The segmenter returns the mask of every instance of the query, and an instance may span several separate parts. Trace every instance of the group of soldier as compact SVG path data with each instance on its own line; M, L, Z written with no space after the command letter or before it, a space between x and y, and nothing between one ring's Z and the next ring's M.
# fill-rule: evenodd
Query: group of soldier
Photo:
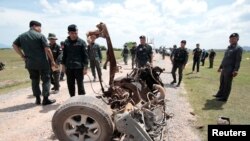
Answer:
M84 76L87 72L89 61L94 80L96 82L96 77L95 68L100 67L102 57L99 45L94 42L96 38L94 35L87 38L88 46L85 41L78 37L78 30L77 26L73 24L68 26L68 36L66 40L61 42L59 46L56 42L57 38L55 34L49 33L48 37L49 43L47 41L45 36L41 32L41 23L37 21L30 21L29 26L30 30L20 35L13 43L13 47L15 50L25 62L25 67L28 71L30 76L33 94L36 98L36 105L48 105L56 102L56 100L52 100L48 98L51 93L55 94L59 92L60 85L58 81L63 80L64 73L66 73L67 79L68 90L71 97L75 95L75 82L77 82L78 92L79 95L83 95L86 93L84 87L83 82ZM42 92L39 85L40 83L40 78L42 81ZM51 82L54 86L50 92ZM40 95L43 95L43 101L41 101Z
M54 86L53 88L53 93L58 93L60 85L59 80L63 80L64 73L66 73L68 90L71 97L75 95L75 82L77 83L79 96L86 94L83 83L84 76L87 72L89 61L94 81L96 81L96 68L99 75L99 81L102 81L101 65L102 61L102 56L100 46L95 43L96 37L95 35L87 37L87 44L85 41L78 37L78 29L76 25L72 24L68 26L68 36L66 40L60 43L60 47L56 42L57 39L55 34L49 33L48 38L49 42L48 44L45 37L41 32L41 23L37 21L31 21L29 25L30 30L20 35L13 43L13 47L15 50L25 62L25 66L29 73L31 81L33 94L36 98L36 104L48 105L57 101L49 99L51 81ZM219 91L215 96L221 101L227 101L231 88L233 78L238 74L242 53L242 48L238 46L239 35L237 33L233 33L230 37L230 45L226 51L218 72L221 72L220 87ZM137 47L135 42L130 50L125 46L122 52L125 64L127 64L128 54L131 53L132 59L132 68L136 67L139 68L144 67L147 65L153 66L153 51L151 46L146 43L146 37L143 35L139 37L140 43ZM173 78L172 85L177 83L176 87L179 87L182 81L183 71L188 61L188 52L186 48L186 40L182 40L180 43L180 47L175 46L170 56L173 65L171 73ZM201 51L198 43L193 51L193 72L196 64L197 66L197 72L199 72L199 63L207 56L205 51ZM209 56L210 64L211 69L213 66L213 61L216 53L212 50ZM176 73L178 68L179 77L177 82ZM39 85L39 84L42 79L42 92ZM43 94L43 101L41 102L40 94Z

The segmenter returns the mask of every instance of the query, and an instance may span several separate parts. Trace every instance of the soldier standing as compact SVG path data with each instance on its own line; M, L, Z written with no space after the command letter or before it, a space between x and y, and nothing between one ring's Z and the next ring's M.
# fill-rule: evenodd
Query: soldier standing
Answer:
M130 52L132 59L132 70L134 67L136 62L135 58L136 60L136 42L134 42L132 48L131 47Z
M41 102L40 96L42 93L43 97L42 105L46 105L51 104L56 102L57 101L48 99L50 92L50 66L48 58L50 59L51 66L56 68L57 66L54 60L53 55L50 49L45 36L41 33L41 23L37 21L31 21L29 25L30 29L30 30L20 35L13 43L13 47L15 50L21 57L25 62L25 66L29 73L32 85L32 88L33 94L36 98L36 104L40 106ZM43 82L42 86L42 90L41 92L39 84L40 82L40 78Z
M172 59L173 61L173 56L177 48L177 46L175 45L173 45L173 48L170 55L170 59L173 64Z
M89 43L88 48L88 54L90 62L91 71L94 78L93 80L95 83L96 79L96 71L94 70L97 70L97 73L100 72L100 78L102 78L101 68L102 56L101 50L99 45L95 43L96 36L94 35L93 35L89 37L88 42ZM102 80L103 79L99 80L102 81Z
M213 68L213 64L215 56L216 56L216 53L212 48L209 55L209 68Z
M170 83L172 84L176 83L176 71L178 68L179 77L179 81L177 85L175 86L178 87L179 87L181 83L183 74L182 74L186 64L188 60L188 52L185 47L186 43L185 39L184 41L183 39L181 42L181 47L177 48L173 55L173 58L171 58L173 63L173 65L172 72L171 72L173 77L173 81Z
M239 70L242 57L242 50L243 50L238 44L239 37L238 33L234 33L229 36L229 40L230 44L227 49L224 55L224 57L220 66L218 70L221 74L220 77L220 86L218 91L216 95L213 95L219 99L216 100L225 102L227 101L230 94L232 83L233 78L237 76Z
M84 75L87 74L88 61L88 57L86 48L87 48L86 42L79 38L78 35L78 30L76 25L73 24L68 26L68 33L69 35L67 39L65 40L64 47L62 62L62 69L64 73L66 71L68 89L71 97L75 96L75 81L77 81L78 90L78 94L80 95L84 95L85 91L83 83Z
M53 56L54 59L57 65L60 66L61 61L61 57L62 51L60 47L56 42L57 39L55 34L51 33L49 33L48 37L50 49L51 49ZM57 94L59 91L60 84L59 83L60 69L56 69L56 70L51 69L51 83L55 86L51 89L55 91L51 92L53 94Z
M199 46L201 45L197 44L196 43L196 47L193 51L193 66L192 71L193 73L195 69L195 65L197 69L197 72L199 72L199 68L201 55L202 51Z
M153 58L153 54L152 47L146 43L146 37L143 35L139 37L140 39L140 43L138 47L136 49L136 56L137 64L139 68L144 67L145 67L148 62L149 62L152 67L153 63L152 65L153 60L152 62Z
M128 58L129 52L127 45L124 45L124 48L121 55L122 55L125 65L127 65Z
M166 51L166 47L163 47L162 54L162 59L164 60L165 59Z
M208 53L204 48L202 51L201 58L202 66L204 66L206 58L208 57Z

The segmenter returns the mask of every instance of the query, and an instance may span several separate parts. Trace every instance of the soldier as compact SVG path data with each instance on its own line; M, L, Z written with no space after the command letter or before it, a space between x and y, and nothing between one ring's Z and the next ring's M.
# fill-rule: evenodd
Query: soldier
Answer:
M101 50L99 45L95 43L96 36L94 35L93 35L89 37L88 42L89 43L88 48L88 54L90 62L91 71L94 78L93 80L95 83L96 79L96 74L95 69L100 72L100 79L102 74L101 72L101 68L102 56ZM99 80L102 81L102 80L103 79Z
M54 59L55 60L57 65L60 66L61 61L61 57L62 51L60 47L56 42L57 39L55 34L51 33L49 33L48 37L50 49L51 49ZM55 86L51 89L55 91L51 92L53 94L57 94L59 91L60 84L59 83L60 69L55 70L51 69L51 83Z
M213 64L215 56L216 56L216 53L212 48L209 55L209 68L213 68Z
M86 48L87 48L86 42L79 38L78 35L78 30L76 25L73 24L68 26L68 33L69 35L67 39L65 40L64 47L62 62L62 69L64 73L66 71L68 89L71 97L75 96L75 81L77 81L78 90L78 94L80 95L84 95L85 91L83 83L84 75L87 74L88 61L88 57Z
M64 41L62 41L61 40L60 45L62 52L60 58L61 56L61 60L62 59L64 47ZM60 73L60 81L64 81L64 71L63 73L61 68Z
M224 57L218 70L221 74L220 77L220 86L218 91L216 95L213 96L216 97L218 101L222 101L225 102L227 101L230 94L232 83L233 78L237 76L239 70L242 57L242 50L243 50L238 44L239 37L238 33L234 33L229 36L229 40L230 44L227 49L224 55Z
M173 45L173 48L171 52L170 59L173 64L172 59L173 61L173 56L177 48L177 46L175 45Z
M166 51L166 47L163 47L162 52L162 59L164 60L165 59Z
M171 72L173 77L173 81L170 83L172 84L176 83L176 71L178 68L179 77L179 81L177 85L175 86L178 87L179 87L181 83L182 79L182 75L183 75L182 73L188 60L188 52L185 47L186 43L185 39L181 41L181 47L177 48L173 55L173 58L171 58L173 63L173 65L172 72Z
M199 68L201 55L202 51L199 46L201 45L197 44L196 43L196 47L193 51L193 66L192 71L193 73L195 69L195 65L197 68L197 72L199 72Z
M128 58L129 52L127 45L124 45L124 48L121 55L122 55L125 65L127 65Z
M131 47L130 52L132 59L132 70L134 68L136 60L135 61L136 57L136 42L134 42L132 48Z
M201 58L202 66L206 65L205 64L205 61L208 56L208 52L204 49L202 51Z
M146 43L146 37L143 35L139 37L140 39L140 43L138 47L136 49L136 56L137 64L139 68L144 67L145 67L145 65L149 62L152 67L153 63L152 65L153 60L152 62L153 58L153 54L152 47Z
M46 105L51 104L56 102L57 101L48 99L50 92L50 65L47 56L50 60L51 64L51 66L56 68L57 66L54 60L53 55L50 49L45 36L41 33L41 23L37 21L31 21L29 25L30 29L30 30L20 35L13 43L13 47L15 50L21 57L25 62L25 66L29 73L32 84L32 88L33 94L36 98L36 104L39 105L41 104L41 100L40 97L41 93L43 97L42 105ZM40 77L43 83L42 85L42 93L41 91L39 85L40 81Z

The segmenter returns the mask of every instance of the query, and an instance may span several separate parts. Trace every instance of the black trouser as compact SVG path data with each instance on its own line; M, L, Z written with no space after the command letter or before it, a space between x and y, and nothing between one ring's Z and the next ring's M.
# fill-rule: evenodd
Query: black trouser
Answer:
M220 77L220 85L219 90L216 95L221 98L225 100L227 100L230 94L231 90L232 82L233 78L232 73L233 72L229 71L222 70Z
M64 72L61 72L60 75L60 80L63 80L64 76Z
M137 63L137 67L140 68L145 67L147 63L146 61L138 61Z
M54 90L59 90L60 84L59 83L60 71L53 71L55 72L51 72L51 82L54 86Z
M78 90L78 94L80 95L84 95L85 93L85 91L83 83L84 76L83 75L83 68L81 69L66 69L67 82L69 93L71 97L74 96L75 96L75 81L77 81Z
M49 68L48 70L42 70L28 69L29 75L30 75L31 83L32 87L33 95L37 97L40 97L41 93L44 97L48 97L49 96L50 86L50 72ZM40 83L40 79L41 79L43 83L42 84L42 92L41 92L39 84Z
M213 68L213 66L214 58L209 58L209 68Z
M195 69L195 65L198 73L199 71L200 59L193 59L193 66L192 71L196 70Z
M205 59L201 59L202 65L203 67L205 64Z
M101 66L100 61L96 60L91 60L90 62L90 66L93 77L96 78L96 70L98 74L98 71L100 71L100 79L102 77Z
M176 83L176 72L178 68L179 80L178 84L180 84L182 80L183 72L183 64L177 63L173 63L172 72L171 71L174 80Z

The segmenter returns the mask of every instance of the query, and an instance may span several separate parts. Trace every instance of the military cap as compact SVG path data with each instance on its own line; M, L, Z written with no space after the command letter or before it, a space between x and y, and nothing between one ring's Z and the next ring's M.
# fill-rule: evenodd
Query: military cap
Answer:
M183 40L180 42L186 44L186 40Z
M143 35L142 35L138 38L143 39L147 38Z
M78 30L77 26L74 24L72 24L68 26L68 30L69 32L72 31L74 32Z
M41 26L41 23L37 21L32 20L31 22L30 20L29 27L35 26L33 25L37 26Z
M229 38L236 37L239 39L239 34L237 33L232 33L229 37Z
M177 47L177 45L173 45L173 47Z
M57 40L57 38L55 34L51 33L48 34L48 39L51 40L49 39Z

